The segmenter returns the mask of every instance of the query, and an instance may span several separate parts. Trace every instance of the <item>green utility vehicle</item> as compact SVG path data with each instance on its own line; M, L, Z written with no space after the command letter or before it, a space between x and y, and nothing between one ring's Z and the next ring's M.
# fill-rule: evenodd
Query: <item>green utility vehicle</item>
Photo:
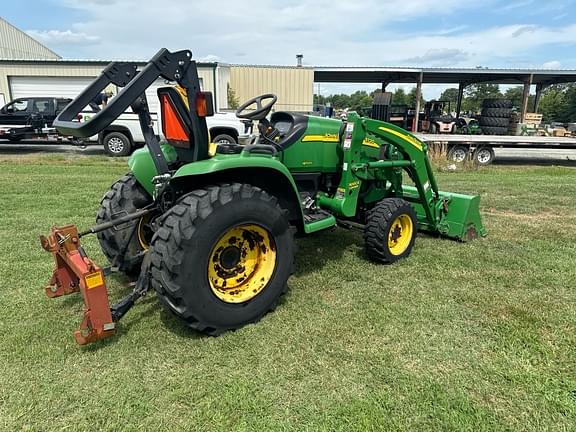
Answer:
M135 152L129 160L130 173L118 180L103 198L95 227L81 234L73 226L53 228L51 236L41 238L44 247L55 255L56 269L47 292L52 297L80 290L86 305L83 323L75 338L81 344L113 335L117 320L152 286L162 304L192 328L213 335L257 321L275 306L286 291L294 260L294 233L311 234L340 225L363 230L367 259L390 264L411 254L418 230L463 241L486 235L479 213L479 197L439 191L424 143L398 126L351 114L343 121L280 111L270 114L278 98L271 94L254 97L236 111L239 118L258 122L259 140L251 145L222 144L211 150L205 117L212 113L211 93L201 92L196 67L190 51L170 52L164 48L138 73L132 64L114 63L59 116L54 125L64 134L82 137L95 135L130 106L139 115L147 146ZM110 309L104 281L104 271L89 259L79 244L80 236L95 232L112 268L139 277L133 293ZM162 130L167 142L161 145L151 129L144 90L160 76L179 85L158 89L163 121ZM73 120L89 99L111 83L123 88L107 107L83 124Z

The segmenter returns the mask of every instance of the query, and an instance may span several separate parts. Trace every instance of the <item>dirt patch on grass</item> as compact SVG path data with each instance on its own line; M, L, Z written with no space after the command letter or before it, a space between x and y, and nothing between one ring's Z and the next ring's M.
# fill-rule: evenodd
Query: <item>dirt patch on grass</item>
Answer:
M492 208L490 208L483 211L484 214L492 216L497 216L530 223L539 222L552 219L556 220L561 219L574 218L576 215L568 213L563 213L551 211L548 211L536 213L519 213L508 210L506 211L497 210Z

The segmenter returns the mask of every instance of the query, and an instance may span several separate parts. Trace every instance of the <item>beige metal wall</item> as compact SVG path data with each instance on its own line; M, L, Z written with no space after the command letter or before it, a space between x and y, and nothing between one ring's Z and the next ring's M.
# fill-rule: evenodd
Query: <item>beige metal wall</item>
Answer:
M4 62L0 61L0 94L3 94L6 102L10 101L13 97L10 93L9 81L9 77L14 76L34 76L57 77L97 77L108 63L87 65L80 62L48 62L44 64L41 62L28 63L24 62ZM204 90L214 92L214 69L211 67L199 67L198 72L200 78L202 79Z
M278 95L278 101L275 107L276 111L285 110L289 111L310 112L313 108L313 86L314 74L313 69L308 68L262 66L251 66L231 65L230 70L230 84L241 103L252 97L267 93L272 93Z

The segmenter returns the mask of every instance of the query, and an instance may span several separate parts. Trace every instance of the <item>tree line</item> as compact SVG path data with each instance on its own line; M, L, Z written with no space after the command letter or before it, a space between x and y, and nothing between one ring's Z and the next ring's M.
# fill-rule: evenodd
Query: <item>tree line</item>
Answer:
M543 122L576 122L576 84L560 84L549 87L543 91L538 112L543 114ZM462 113L479 114L482 107L482 100L490 98L497 98L510 99L515 109L520 111L523 97L523 86L508 87L503 93L498 84L470 84L464 91L464 96L462 102ZM356 111L360 111L372 105L374 94L381 91L377 90L370 93L363 91L357 91L352 94L338 94L326 96L314 94L314 104L322 106L330 105L336 109L348 109ZM403 88L397 88L392 95L392 105L406 105L412 108L416 106L416 87L407 93ZM442 92L439 100L447 100L451 102L451 109L455 112L458 92L458 88L448 88ZM533 111L535 95L530 95L528 103L528 110Z

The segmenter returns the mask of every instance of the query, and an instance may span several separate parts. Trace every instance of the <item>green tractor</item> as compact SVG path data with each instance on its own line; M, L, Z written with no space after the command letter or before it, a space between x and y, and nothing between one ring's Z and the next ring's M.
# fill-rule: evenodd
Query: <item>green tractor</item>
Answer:
M250 145L222 144L212 148L204 118L212 114L212 95L200 89L196 66L190 51L170 52L164 48L138 73L132 64L114 63L62 112L54 124L62 134L83 137L97 134L130 106L139 116L147 145L129 158L130 173L118 180L104 196L93 228L79 233L73 225L53 228L49 236L41 238L43 247L53 253L57 267L45 292L52 298L80 290L85 302L84 321L75 335L79 344L87 343L113 335L117 321L152 286L162 304L190 327L213 336L257 321L279 303L293 269L296 232L307 235L342 225L363 230L367 258L380 263L393 263L411 254L418 230L463 241L486 235L479 213L479 197L439 191L427 154L427 145L397 126L350 113L345 121L322 118L281 111L269 115L277 99L272 93L245 102L236 113L239 118L258 122L259 139ZM133 293L115 305L109 306L104 277L106 272L87 257L78 240L83 236L95 232L112 268L138 278ZM160 144L152 129L144 90L159 77L176 82L177 86L158 89L166 143ZM96 94L112 82L123 90L101 111L84 124L74 120L77 114ZM405 185L404 178L408 177L413 185Z

